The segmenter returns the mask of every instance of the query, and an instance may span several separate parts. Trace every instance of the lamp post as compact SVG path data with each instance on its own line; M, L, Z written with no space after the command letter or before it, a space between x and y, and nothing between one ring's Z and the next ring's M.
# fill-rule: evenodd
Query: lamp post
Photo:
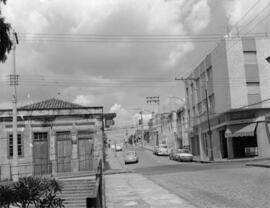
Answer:
M266 58L266 60L269 64L270 63L270 56Z

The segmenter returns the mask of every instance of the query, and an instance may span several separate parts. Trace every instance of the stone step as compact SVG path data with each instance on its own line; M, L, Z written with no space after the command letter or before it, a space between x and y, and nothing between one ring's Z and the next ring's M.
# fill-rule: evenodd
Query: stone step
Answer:
M92 197L94 193L96 184L96 180L95 178L87 179L82 178L78 178L76 179L64 179L60 180L63 187L61 195L60 194L61 198L65 200L65 207L68 208L86 208L86 200L88 197Z
M95 190L94 186L93 188L85 189L68 189L62 190L62 194L69 194L70 192L70 194L74 193L74 194L78 193L82 193L93 192Z
M75 189L73 188L78 189L91 189L91 187L95 187L95 184L87 185L83 185L77 184L79 185L72 185L74 186L71 185L63 186L62 190L63 188L63 190L66 189L70 189L72 188Z
M67 203L63 205L65 205L65 208L86 208L86 202L84 203L75 203L71 204Z

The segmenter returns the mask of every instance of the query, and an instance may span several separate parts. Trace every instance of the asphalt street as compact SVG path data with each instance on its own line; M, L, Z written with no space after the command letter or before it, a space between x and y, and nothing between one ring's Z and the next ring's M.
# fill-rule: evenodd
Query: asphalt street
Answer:
M270 207L270 168L250 167L245 166L245 162L210 163L204 164L195 162L189 163L182 163L175 161L171 161L167 156L155 156L151 151L140 148L135 148L139 156L139 164L133 164L123 165L124 167L132 170L136 173L140 173L159 185L189 202L196 207L209 208L215 207L220 208L265 208ZM123 152L116 153L119 160L123 162Z

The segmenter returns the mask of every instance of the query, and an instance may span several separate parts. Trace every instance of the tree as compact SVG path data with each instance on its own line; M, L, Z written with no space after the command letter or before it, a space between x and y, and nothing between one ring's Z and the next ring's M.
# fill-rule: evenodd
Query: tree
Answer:
M6 23L4 17L0 16L0 62L5 62L5 61L7 57L7 52L8 54L12 47L12 42L10 38L10 31L11 27L9 23ZM7 0L0 0L0 5L2 1L5 5ZM0 13L1 15L1 10Z

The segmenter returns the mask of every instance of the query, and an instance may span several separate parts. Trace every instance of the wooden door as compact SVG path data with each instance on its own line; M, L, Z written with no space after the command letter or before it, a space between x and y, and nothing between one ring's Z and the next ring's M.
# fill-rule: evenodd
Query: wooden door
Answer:
M43 132L37 132L39 133L34 133L33 144L33 155L34 171L34 175L40 175L49 174L50 172L49 155L48 140L47 133Z
M57 172L71 172L71 164L72 150L72 146L70 132L57 132L56 136L57 144L57 153L56 151L57 157Z
M92 140L88 138L79 138L78 142L79 154L79 170L82 171L89 171L93 169L93 140Z

